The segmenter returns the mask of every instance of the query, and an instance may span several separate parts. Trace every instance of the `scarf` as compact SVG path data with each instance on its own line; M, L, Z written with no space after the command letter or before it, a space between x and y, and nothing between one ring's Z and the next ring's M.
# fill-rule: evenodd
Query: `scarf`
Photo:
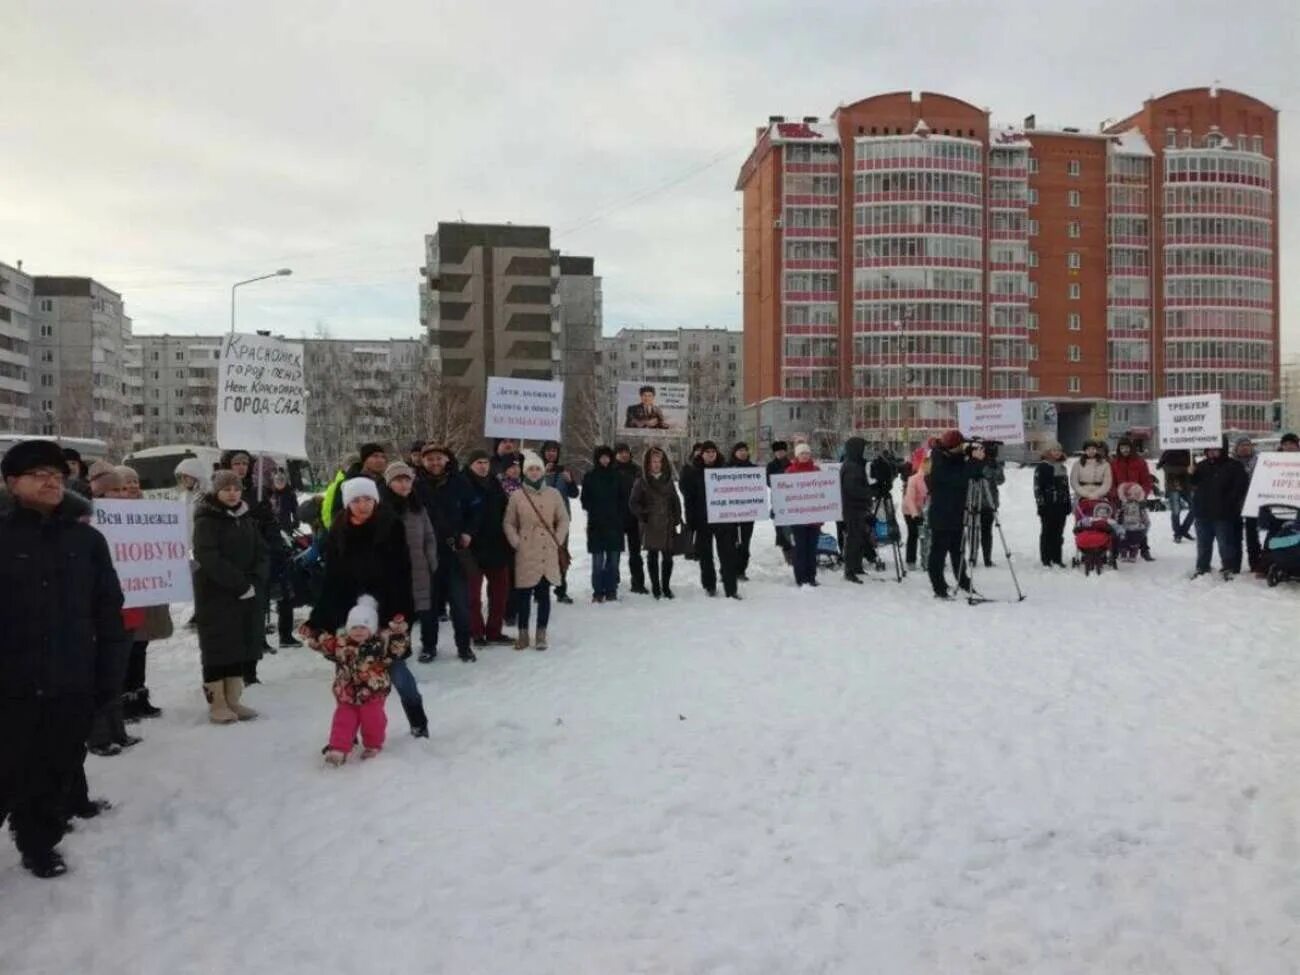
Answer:
M543 479L535 480L525 477L523 479L523 484L530 488L536 492L540 492L545 484L544 476Z

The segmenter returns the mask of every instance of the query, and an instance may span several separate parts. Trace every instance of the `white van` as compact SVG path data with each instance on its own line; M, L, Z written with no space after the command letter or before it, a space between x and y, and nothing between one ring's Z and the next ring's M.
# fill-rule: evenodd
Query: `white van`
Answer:
M127 455L122 464L133 468L140 476L142 490L148 496L156 496L161 493L170 492L176 485L175 468L182 460L193 457L198 459L208 471L216 470L224 451L214 447L188 444L174 444L144 449ZM272 458L278 467L284 468L289 472L290 482L296 490L302 490L304 485L310 482L310 467L306 459L271 453L266 455Z
M0 433L0 457L17 443L23 441L36 439L53 440L63 448L72 448L77 450L87 468L95 461L108 456L108 445L104 440L89 438L60 437L15 433Z

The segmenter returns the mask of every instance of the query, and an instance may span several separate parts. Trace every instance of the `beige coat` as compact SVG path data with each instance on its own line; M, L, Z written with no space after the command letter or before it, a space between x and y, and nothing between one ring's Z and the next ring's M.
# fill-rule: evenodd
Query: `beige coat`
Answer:
M526 485L511 494L504 518L504 531L507 539L515 551L515 587L521 589L532 589L544 577L553 585L559 585L561 581L558 550L551 534L562 544L567 540L569 521L562 495L553 488L544 485L539 492Z

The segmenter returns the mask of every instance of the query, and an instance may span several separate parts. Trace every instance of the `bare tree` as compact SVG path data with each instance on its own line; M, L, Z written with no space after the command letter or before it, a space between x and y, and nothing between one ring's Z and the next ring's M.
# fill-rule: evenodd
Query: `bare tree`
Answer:
M603 397L599 396L594 382L578 386L571 397L565 419L564 451L568 458L568 467L583 470L590 464L596 446L602 443L602 432L605 427L601 413Z

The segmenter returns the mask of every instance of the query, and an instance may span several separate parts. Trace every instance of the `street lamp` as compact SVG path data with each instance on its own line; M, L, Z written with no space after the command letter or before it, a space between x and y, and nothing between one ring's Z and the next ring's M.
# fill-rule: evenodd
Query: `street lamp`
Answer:
M288 268L281 268L275 272L237 282L231 286L231 322L230 331L233 335L235 331L236 299L236 289L241 286L281 276L288 276L292 274L292 270Z

